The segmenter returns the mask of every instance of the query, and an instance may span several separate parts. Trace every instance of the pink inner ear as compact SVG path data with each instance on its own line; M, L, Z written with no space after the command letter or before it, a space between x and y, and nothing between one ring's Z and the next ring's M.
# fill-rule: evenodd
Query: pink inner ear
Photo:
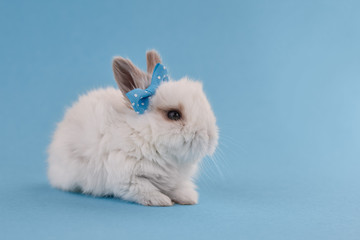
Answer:
M121 58L117 58L113 60L113 71L115 79L119 88L122 92L126 92L130 91L135 84L133 78L131 74L131 68L128 60Z
M113 60L113 70L115 79L121 91L125 94L130 91L136 88L140 88L142 89L147 88L145 87L149 85L149 81L148 74L144 72L134 65L130 60L122 58L123 57L118 57Z

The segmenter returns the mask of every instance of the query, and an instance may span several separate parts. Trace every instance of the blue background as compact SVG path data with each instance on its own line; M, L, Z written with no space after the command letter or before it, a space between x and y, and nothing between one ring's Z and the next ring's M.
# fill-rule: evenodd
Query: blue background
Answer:
M0 124L1 128L0 145L0 239L122 239L333 239L360 239L360 6L359 1L242 1L216 2L184 1L178 2L140 1L8 1L0 0ZM203 81L206 92L213 106L221 133L219 148L213 159L204 159L199 183L200 203L195 206L177 206L166 208L146 207L110 198L98 198L59 191L48 186L46 175L46 150L56 123L61 120L64 110L84 92L103 86L115 85L111 68L112 57L118 55L131 58L135 64L145 69L145 51L152 48L159 50L172 77L177 78L187 75Z

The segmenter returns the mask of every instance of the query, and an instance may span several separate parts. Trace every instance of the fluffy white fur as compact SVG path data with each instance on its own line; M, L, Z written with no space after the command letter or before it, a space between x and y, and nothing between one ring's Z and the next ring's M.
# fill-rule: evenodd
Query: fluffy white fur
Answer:
M78 101L67 111L64 118L58 125L49 148L48 167L48 175L51 185L57 188L68 191L79 191L97 196L112 195L130 201L145 205L164 206L171 206L173 202L181 204L195 204L199 201L193 180L199 161L206 155L211 155L216 149L218 136L216 122L214 115L203 91L201 83L184 78L178 81L171 81L162 83L157 90L156 94L152 97L148 111L141 116L127 106L127 100L119 89L109 88L92 91L80 97ZM180 121L169 120L164 109L180 109L184 118Z

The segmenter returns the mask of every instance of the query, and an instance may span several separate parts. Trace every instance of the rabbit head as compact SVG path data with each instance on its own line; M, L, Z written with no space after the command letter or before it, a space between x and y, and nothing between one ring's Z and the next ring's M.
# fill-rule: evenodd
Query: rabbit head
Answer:
M157 153L161 155L178 161L191 162L197 161L207 155L212 155L216 148L218 139L218 130L215 117L210 105L203 91L202 84L185 77L177 81L169 80L160 84L155 93L150 100L148 110L143 114L136 114L132 108L130 101L126 98L126 104L133 119L142 130L149 126L151 136L148 136L149 143L155 147ZM161 59L159 55L156 51L152 50L147 52L147 74L135 66L130 60L120 57L116 57L113 61L113 68L115 79L123 95L136 88L145 89L151 84L151 75L157 63L161 63Z

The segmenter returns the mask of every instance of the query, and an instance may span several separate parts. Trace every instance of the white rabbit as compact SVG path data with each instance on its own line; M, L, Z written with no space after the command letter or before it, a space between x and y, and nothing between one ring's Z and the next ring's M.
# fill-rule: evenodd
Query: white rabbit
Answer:
M97 196L111 195L115 197L145 205L160 206L169 206L174 203L183 204L195 204L199 201L193 180L199 162L204 156L213 154L216 148L218 139L218 129L216 125L216 120L210 105L202 89L201 83L192 81L185 77L177 81L164 81L158 87L155 94L151 97L147 111L143 114L136 113L125 94L136 88L145 89L151 84L151 77L156 64L161 62L160 56L153 50L147 52L147 74L132 64L130 60L119 57L114 58L113 63L114 76L121 91L112 87L92 91L83 96L67 110L64 118L58 125L48 150L48 177L52 186L67 191L79 191Z

